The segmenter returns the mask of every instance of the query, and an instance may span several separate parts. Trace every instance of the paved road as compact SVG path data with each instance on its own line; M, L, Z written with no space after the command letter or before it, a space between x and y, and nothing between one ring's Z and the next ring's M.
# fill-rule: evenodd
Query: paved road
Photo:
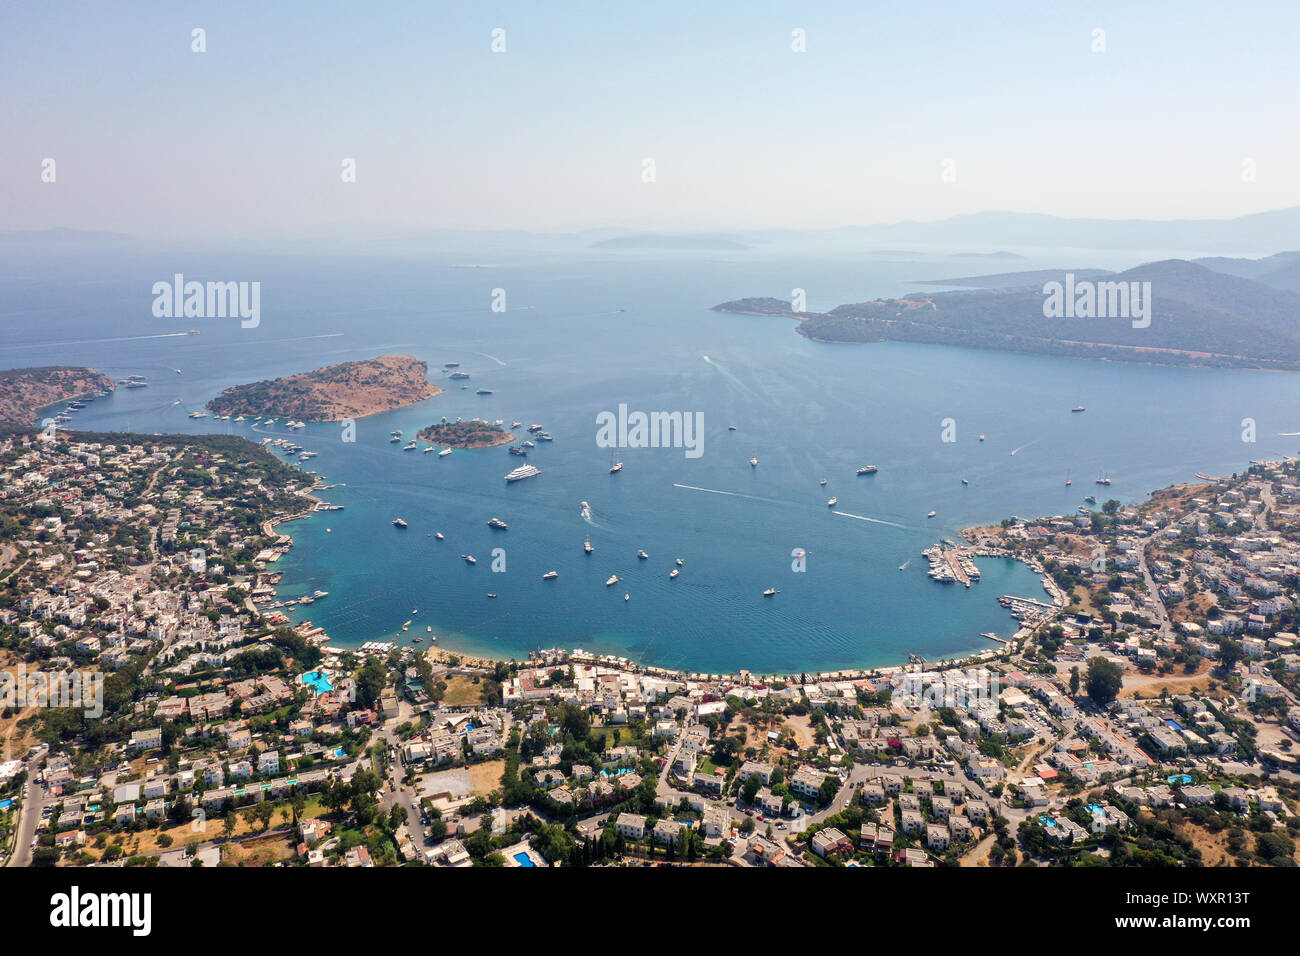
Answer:
M431 844L425 839L425 828L421 818L417 787L409 786L403 791L404 766L401 759L401 741L396 731L397 727L405 721L412 719L414 713L403 700L399 705L398 715L385 723L376 736L385 747L397 747L397 756L389 761L389 768L386 781L391 787L391 791L386 789L381 797L380 804L386 811L394 806L401 806L405 811L408 829L413 843L421 855Z
M27 761L27 795L22 804L14 854L6 865L16 867L24 867L30 864L32 856L31 844L35 836L46 794L43 786L36 782L35 778L40 758Z

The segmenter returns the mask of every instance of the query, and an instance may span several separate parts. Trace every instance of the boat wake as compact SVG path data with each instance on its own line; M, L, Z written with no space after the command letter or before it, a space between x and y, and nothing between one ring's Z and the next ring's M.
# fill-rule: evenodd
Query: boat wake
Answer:
M721 375L751 398L765 404L771 404L766 398L756 392L733 373L707 355L703 354L702 358L705 362L718 371Z
M740 498L750 500L776 504L788 504L788 502L730 491L707 488L678 483L673 483L673 487L690 490Z
M1036 443L1039 440L1035 440L1018 447L1010 452L1010 456L1014 456L1024 449L1029 447Z
M909 531L908 526L898 523L876 518L839 511L832 511L833 514L848 517L855 519L889 526Z
M10 351L15 350L79 345L100 344L186 336L187 332L175 332L133 336L65 341L59 342L46 342L0 346L0 350Z

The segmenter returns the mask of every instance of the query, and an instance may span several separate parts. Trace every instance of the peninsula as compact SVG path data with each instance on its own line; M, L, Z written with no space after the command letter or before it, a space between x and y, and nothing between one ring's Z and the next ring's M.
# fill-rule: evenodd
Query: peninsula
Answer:
M1297 266L1265 260L1170 260L1148 263L1118 274L1091 269L1041 270L929 282L969 287L960 291L915 294L842 305L823 313L795 311L792 303L772 298L745 298L713 306L715 311L798 318L798 333L808 338L827 343L916 342L1148 364L1300 370L1300 334L1293 325L1300 308L1300 294L1294 290ZM1118 310L1053 312L1047 290L1054 284L1103 296L1098 302L1124 301ZM1127 306L1138 302L1133 289L1145 289L1144 316L1130 315Z
M368 416L414 404L440 394L443 390L427 380L428 363L403 354L389 354L370 359L344 363L276 379L229 387L207 404L207 408L214 414L282 417L314 422L332 422Z
M419 431L417 437L430 443L444 445L451 448L468 449L491 447L508 443L515 439L513 434L496 425L477 419L466 421L436 424Z
M48 366L13 369L0 371L0 421L24 424L32 422L40 408L71 399L90 396L115 389L114 382L110 377L88 367Z

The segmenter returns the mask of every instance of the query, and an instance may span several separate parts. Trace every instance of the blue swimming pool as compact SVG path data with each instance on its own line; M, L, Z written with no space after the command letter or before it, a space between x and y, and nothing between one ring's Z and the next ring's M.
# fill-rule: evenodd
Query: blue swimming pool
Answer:
M1184 785L1193 783L1193 779L1190 775L1184 774L1175 774L1167 777L1167 782L1172 785Z
M0 801L0 810L6 810L10 808L13 804L13 800L9 798Z
M326 693L333 690L333 685L323 671L316 671L304 675L300 678L301 682L307 685L316 693Z
M535 867L534 863L531 859L528 853L521 851L521 852L514 854L514 858L521 867Z
M1185 731L1185 728L1180 725L1177 721L1171 718L1167 718L1165 721L1167 725L1181 732Z

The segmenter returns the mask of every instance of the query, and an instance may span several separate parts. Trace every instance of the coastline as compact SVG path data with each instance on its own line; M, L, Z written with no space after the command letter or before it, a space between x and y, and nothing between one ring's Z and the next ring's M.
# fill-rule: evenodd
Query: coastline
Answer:
M203 407L213 414L295 418L312 423L334 423L368 417L409 407L444 393L443 388L428 380L428 362L408 355L390 354L370 359L356 360L263 381L229 386L207 401ZM360 382L339 382L335 376L377 375L398 376L405 375L419 379L402 383L364 381ZM314 411L284 411L283 406L266 410L266 402L284 402L307 401L318 408ZM290 393L265 395L268 390ZM348 401L339 398L340 391ZM394 394L399 388L404 394Z
M1035 559L1027 559L1002 549L979 545L966 543L957 550L964 554L1019 562L1038 575L1053 604L1051 612L1027 624L1021 624L1009 638L1000 639L994 647L928 659L907 651L899 651L905 659L898 663L802 672L811 680L853 680L899 673L916 666L929 670L979 666L1015 651L1030 634L1056 617L1064 606L1055 584ZM425 621L435 628L439 644L414 649L442 662L454 656L463 664L490 668L499 663L528 664L532 656L557 655L568 661L615 666L669 679L734 681L763 679L789 682L798 680L799 674L757 674L743 667L727 672L700 672L640 662L618 654L601 654L578 647L569 649L553 648L531 653L529 658L491 654L476 650L458 650L441 642L448 640L478 643L476 639L440 628L433 621ZM326 480L317 475L312 485L298 494L314 503L306 510L278 516L264 522L263 531L278 538L277 545L290 549L294 546L293 536L275 529L287 522L309 518L316 514L315 506L321 500L313 494ZM405 646L387 633L369 634L361 643L376 642ZM354 649L333 643L327 634L321 648ZM982 525L961 530L962 539Z
M1058 344L1077 347L1087 350L1115 349L1116 355L1065 354L1056 357L1096 362L1108 362L1125 365L1203 369L1215 370L1220 369L1291 374L1300 373L1300 367L1270 366L1259 364L1249 357L1222 353L1109 343L1097 343L1079 340L1057 340ZM924 341L919 339L890 337L886 334L874 339L851 340L827 338L808 333L801 327L807 319L832 316L828 312L765 312L742 309L730 309L714 306L709 310L722 314L791 319L799 323L798 334L811 341L823 344L853 346L892 343L976 349L1000 353L1034 356L1051 355L1039 349L1004 348L996 345L965 342ZM1159 361L1153 358L1127 358L1129 354L1139 356L1144 354L1188 357L1189 361ZM1208 359L1223 359L1216 363Z

